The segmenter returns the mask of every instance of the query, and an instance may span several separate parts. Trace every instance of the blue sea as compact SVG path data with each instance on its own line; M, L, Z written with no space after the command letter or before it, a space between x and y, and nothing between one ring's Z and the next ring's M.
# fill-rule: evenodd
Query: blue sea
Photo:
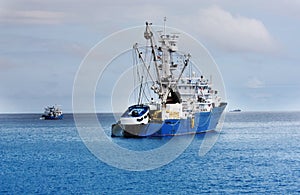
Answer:
M219 137L213 147L203 156L198 156L199 148L205 137L205 134L196 136L186 150L173 161L165 165L152 170L142 171L129 171L113 167L99 160L86 146L80 137L75 125L72 114L66 114L63 120L53 121L39 120L40 114L0 114L0 194L141 194L237 194L244 193L259 194L263 193L270 194L300 194L300 112L241 112L239 113L227 113L221 133L211 132ZM169 139L134 139L114 138L113 142L124 147L140 150L150 150L166 143ZM108 135L112 124L115 120L112 114L98 114L98 118ZM114 151L105 151L109 153Z

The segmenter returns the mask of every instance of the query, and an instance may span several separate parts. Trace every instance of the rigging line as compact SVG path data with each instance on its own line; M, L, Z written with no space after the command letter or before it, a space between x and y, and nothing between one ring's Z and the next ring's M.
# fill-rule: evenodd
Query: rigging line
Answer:
M147 50L151 47L147 46L149 44L147 43L145 51L145 58L147 62L147 55L148 57L148 61L149 61L147 69L148 69L150 73L151 71L151 64L152 60L150 59L152 59L152 55L148 56L149 52L149 50ZM144 86L144 91L146 87L148 90L149 95L150 93L150 89L149 84L150 83L146 82ZM150 75L146 74L146 78L145 81L146 81L148 80L149 76ZM147 41L148 43L148 40Z
M150 102L149 97L148 97L151 93L150 89L149 82L147 82L148 80L148 76L149 78L148 74L145 75L146 77L145 81L144 79L143 87L143 91L142 91L144 96L142 97L145 98L147 102ZM147 89L147 93L146 91Z
M150 64L146 69L145 71L145 68L141 68L141 71L139 68L139 75L140 73L139 78L140 78L144 76L146 77L146 81L148 80L149 76L153 75L150 72L150 66L151 68ZM148 50L147 51L148 47L142 47L145 49L144 52L145 50L144 54L144 58L141 58L140 59L143 63L143 60L141 59L147 59L144 61L146 65L146 62L148 57L147 55L149 51ZM145 91L145 88L149 85L147 81L145 85L144 83L143 90L143 94L148 101L149 101L148 97ZM139 103L142 101L143 97L141 97L139 101ZM149 71L149 73L148 75L146 71ZM142 71L142 75L141 77L141 73ZM151 87L149 87L148 90L150 90L149 88Z
M150 85L149 87L149 83L147 83L148 85L148 89L147 87L148 93L151 97L151 90L152 92L151 87ZM150 60L149 65L149 70L152 66L150 65L152 64L152 60L150 59L152 59L152 55L151 54L150 58L149 62ZM151 70L150 69L150 71L151 71ZM152 71L153 71L153 70L152 69Z
M143 91L148 102L149 102L149 98L147 97L151 97L151 94L152 90L150 90L151 86L149 86L149 82L146 82L145 84L144 91Z
M146 62L147 60L148 48L149 40L146 40L145 51L144 58Z
M149 51L148 52L148 47L146 44L145 56L146 62L147 60L147 55ZM150 57L149 62L150 62L147 68L147 71L148 69L150 73L151 63L151 54ZM146 80L148 79L147 77ZM147 41L148 43L148 40ZM147 74L147 76L148 76L148 75Z
M146 46L142 47L144 48L144 57L146 64L147 62L147 53L148 55L147 47L147 43ZM143 76L146 76L146 81L148 76L148 75L145 69L141 69L143 70Z
M147 71L147 72L151 79L154 84L155 82L150 72L147 68L147 66L142 56L141 55L141 54L137 46L138 45L135 45L135 49L137 53L137 56L138 54L140 61L141 59L142 63L145 67Z
M141 95L142 90L143 86L143 77L142 75L142 79L139 92L138 105L140 105Z
M189 53L187 57L184 61L184 66L181 71L179 76L176 82L176 85L178 83L185 69L188 65L190 57L191 57Z
M147 62L149 57L148 56L149 53L148 48L150 46L147 46L148 44L147 42L146 46L143 47L142 47L144 50L144 58L143 58L145 62L146 64ZM146 76L146 79L147 81L149 76L146 71L149 71L150 73L150 67L151 69L150 65L150 63L148 67L147 66L145 71L145 68L141 68L143 69L141 70L144 76Z
M142 103L143 101L143 99L146 98L146 101L149 102L150 102L150 101L146 92L145 91L145 90L147 87L149 91L149 87L148 84L149 86L148 82L144 82L146 83L142 83L144 84L142 88L142 91L143 95L141 99Z
M141 81L141 76L142 74L139 67L140 61L140 60L134 52L135 60L135 68L137 68L133 71L135 71L135 76L136 82L134 86L134 87L139 85ZM135 93L135 101L139 100L138 99L138 93ZM137 90L133 90L136 92L137 92Z
M148 98L146 93L145 92L145 88L144 86L143 91L144 96L142 97L145 97L148 103L149 102L150 102L149 98Z
M149 86L148 82L144 83L143 84L142 91L143 97L142 95L139 101L139 102L143 102L144 96L149 102L149 100L146 93L145 92L145 88L149 87L148 84ZM148 46L146 46L149 44L145 44L147 45L142 48L144 48L144 57L146 63L148 59ZM147 81L149 77L149 73L148 75L146 71L148 71L144 69L146 68L143 68L141 69L143 77L142 78L146 77L145 78L144 80ZM150 64L147 68L149 70L150 68Z
M150 85L148 81L147 83L149 77L148 74L145 75L146 77L143 88L143 96L144 94L143 99L144 97L146 101L149 102L150 102L149 96L150 98L151 96L151 89L150 91L151 86L148 85ZM150 71L151 65L151 59L148 67L149 69L150 72L151 70Z
M151 85L150 87L148 82L147 84L147 88L146 86L148 96L152 97L151 96L151 89L150 91ZM145 93L146 93L146 92L145 91Z
M135 76L136 72L135 70L134 70L136 66L137 62L135 52L134 54L134 50L132 50L131 54L132 52L132 54L133 70L132 68L133 74L133 86L137 85L136 84L136 78L135 80L136 74ZM134 102L136 102L136 97L134 94L134 98L133 96L134 99Z
M157 60L156 55L154 41L154 36L151 36L150 39L151 46L152 50L153 60L155 64L156 74L157 74L157 78L161 86L162 89L162 85L160 76L158 68ZM153 34L149 24L147 22L146 30L150 29L148 30Z

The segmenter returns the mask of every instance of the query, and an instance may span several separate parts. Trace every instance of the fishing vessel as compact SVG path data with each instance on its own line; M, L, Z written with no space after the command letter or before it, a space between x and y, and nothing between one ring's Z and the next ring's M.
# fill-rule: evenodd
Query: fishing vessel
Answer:
M47 120L59 120L63 119L63 113L60 107L56 105L52 106L48 106L43 109L45 109L44 113L40 118L40 119Z
M146 28L144 34L147 44L143 46L135 44L133 48L136 63L135 67L137 79L134 80L139 82L138 93L138 99L136 103L132 105L124 112L116 123L112 125L111 134L112 137L159 137L201 133L208 131L215 130L227 103L223 102L216 89L213 89L212 78L208 79L198 71L192 67L191 58L191 54L186 54L178 50L177 44L179 36L178 33L167 34L165 24L163 31L160 31L158 36L154 36L151 23L146 22Z
M243 110L239 109L235 109L233 110L228 111L230 112L241 112Z

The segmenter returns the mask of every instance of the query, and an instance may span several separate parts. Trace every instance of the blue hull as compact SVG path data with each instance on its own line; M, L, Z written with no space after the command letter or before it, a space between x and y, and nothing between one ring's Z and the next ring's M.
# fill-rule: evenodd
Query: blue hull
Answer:
M126 125L114 124L112 127L112 137L157 137L172 136L189 134L193 134L202 133L207 131L216 130L217 125L222 114L226 106L226 104L219 107L213 108L211 112L201 112L195 114L194 118L180 119L168 119L161 122L157 122L153 121L145 125Z
M59 120L63 119L63 114L59 116L54 116L42 115L41 119L42 118L45 120Z

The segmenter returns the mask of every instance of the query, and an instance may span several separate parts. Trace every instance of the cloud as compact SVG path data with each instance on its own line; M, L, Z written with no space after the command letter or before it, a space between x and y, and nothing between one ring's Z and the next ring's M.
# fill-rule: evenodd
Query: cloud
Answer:
M276 50L278 46L276 42L267 29L261 21L253 18L250 18L239 15L234 15L229 12L222 9L216 6L213 6L208 8L199 10L196 16L189 16L191 17L190 21L192 21L193 28L199 28L198 32L202 37L206 39L211 43L216 46L230 52L272 52Z
M250 88L255 88L253 89L259 88L263 88L265 85L262 81L255 77L254 77L250 79L249 79L247 83L247 87Z
M275 108L277 106L273 103L275 99L275 103L276 101L274 95L274 94L266 92L258 92L254 93L248 93L246 94L250 97L243 97L248 99L248 104L249 104L256 109L261 110L267 110L271 108L271 107Z
M29 24L58 24L62 23L65 15L63 12L53 11L33 10L1 10L0 15L0 22L3 23L8 23Z
M279 16L280 18L285 17L287 17L291 19L299 19L300 17L300 1L298 0L263 0L265 1L258 0L244 1L228 0L221 2L217 0L216 1L216 2L221 3L223 6L228 7L233 7L233 6L241 10L253 11L256 16L259 12L263 13L267 13L268 16L277 17Z
M154 21L161 21L155 24L161 25L164 16L170 17L170 25L175 24L183 30L187 32L195 33L201 36L199 38L210 44L220 49L230 52L256 52L256 53L276 51L278 47L277 43L268 31L265 25L260 20L239 15L235 15L217 6L202 7L196 6L192 7L190 12L175 12L170 9L163 3L155 4L136 2L125 2L121 1L103 2L94 0L90 0L82 4L77 0L71 2L67 1L44 1L28 0L33 7L29 8L27 4L14 0L11 6L1 14L0 22L35 24L59 24L63 23L87 25L91 29L97 29L101 27L101 33L109 29L109 34L113 31L118 30L136 25L141 25L147 20ZM175 1L173 8L180 6L182 4ZM122 12L122 17L118 14Z

